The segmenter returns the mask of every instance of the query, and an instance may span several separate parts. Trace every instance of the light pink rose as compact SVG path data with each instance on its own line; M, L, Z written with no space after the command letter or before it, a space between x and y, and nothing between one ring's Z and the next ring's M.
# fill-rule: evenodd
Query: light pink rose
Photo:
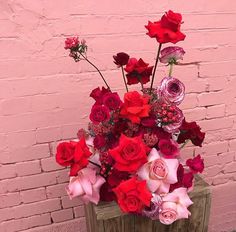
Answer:
M72 177L68 186L66 189L68 194L71 199L78 196L86 203L91 202L98 204L100 197L99 192L101 187L104 182L105 184L105 180L102 176L96 175L96 171L94 169L88 168L84 168L78 172L78 176Z
M176 189L172 192L163 197L162 200L163 202L161 208L160 206L159 218L160 222L168 225L172 223L176 220L184 218L188 218L191 214L187 208L194 203L190 200L190 199L187 193L187 189L182 187Z
M177 182L177 169L179 165L179 161L176 159L166 159L160 156L158 152L155 148L153 148L150 153L148 157L148 162L141 167L138 171L137 173L139 177L147 182L147 185L150 191L153 192L158 193L156 194L168 193L169 191L170 184L173 184Z

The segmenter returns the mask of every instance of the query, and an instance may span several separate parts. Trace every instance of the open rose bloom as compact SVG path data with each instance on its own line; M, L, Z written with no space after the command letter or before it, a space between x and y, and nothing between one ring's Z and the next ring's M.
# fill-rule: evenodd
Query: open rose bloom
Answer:
M196 122L187 122L182 111L178 106L183 102L185 95L185 86L181 79L181 75L177 78L172 75L174 65L178 65L178 60L182 60L185 52L180 46L170 46L161 50L161 45L165 43L176 43L185 39L185 35L181 32L182 15L169 10L157 21L148 23L146 27L149 36L156 39L159 44L159 50L161 57L157 57L155 65L143 58L136 58L121 51L113 56L116 68L121 70L121 80L124 84L126 92L123 96L118 92L111 89L101 71L91 62L87 53L87 45L84 40L77 37L67 38L65 42L65 48L76 62L85 61L92 65L98 72L105 85L91 90L87 93L94 101L88 113L89 124L87 129L79 129L75 140L62 142L57 146L56 160L62 167L67 167L70 180L66 190L70 198L79 197L85 204L90 202L97 204L101 201L116 201L123 212L141 215L168 225L179 219L188 218L191 214L187 208L193 203L187 194L194 189L194 175L204 172L204 159L199 155L185 161L181 159L182 148L188 141L197 146L202 146L205 134ZM159 61L170 67L169 75L158 80L161 85L155 86L154 78ZM135 91L133 86L139 86ZM98 82L96 78L93 82Z

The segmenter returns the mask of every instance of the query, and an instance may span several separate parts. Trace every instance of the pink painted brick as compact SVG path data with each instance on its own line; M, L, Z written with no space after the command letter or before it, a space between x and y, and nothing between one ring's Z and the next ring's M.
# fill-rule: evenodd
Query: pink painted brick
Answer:
M56 163L55 157L48 157L50 158L46 158L41 160L41 164L42 170L46 172L51 171L63 169L66 167L63 167Z
M232 140L229 142L229 149L232 151L236 151L236 139Z
M209 107L207 109L206 115L207 119L220 117L224 117L225 113L225 105L223 104L221 105L217 105Z
M184 114L187 121L191 121L202 120L206 118L206 108L200 107L201 108L196 108L192 109L184 110Z
M66 183L64 182L68 183L69 181L69 169L64 169L56 172L56 177L57 183Z
M19 192L15 192L17 193L0 194L0 208L4 208L11 207L17 205L18 205L22 202L21 199Z
M231 173L236 172L236 162L232 162L228 164L226 164L226 166L224 168L223 172L226 173Z
M65 184L59 184L51 186L46 187L46 190L47 198L54 198L58 197L65 196L67 195L66 188L68 185L68 183L63 183Z
M40 162L39 160L35 160L33 161L21 162L16 164L16 170L17 176L25 176L30 175L37 174L41 173L41 169Z
M78 198L73 198L72 200L67 196L65 196L61 198L62 200L62 207L65 208L69 208L81 205L83 204L81 200Z
M228 78L224 77L218 77L216 78L209 78L207 79L208 91L216 91L223 90L227 88L229 81L228 83Z
M51 224L51 218L49 213L45 213L47 214L37 215L25 218L17 219L6 221L1 223L1 232L17 231L29 229L33 227L35 227L47 225Z
M86 232L86 225L85 218L79 218L77 219L72 220L65 222L57 223L47 226L43 226L35 228L22 231L23 232L60 232Z
M83 205L79 206L73 208L75 217L84 217L85 216L85 212L84 207Z
M5 179L16 177L16 166L14 165L0 165L0 180Z
M195 94L187 94L184 100L180 106L181 109L192 109L196 107L197 105L197 95Z
M54 222L56 223L65 221L73 219L73 209L71 208L67 209L65 209L58 211L56 211L51 213L51 217L53 221Z
M26 161L38 159L48 157L50 156L49 145L47 144L41 144L39 145L32 146L20 148L22 147L20 147L13 149L9 152L2 153L0 157L0 163L6 164L9 163L21 162Z
M37 130L36 131L36 139L37 143L41 143L50 142L58 140L62 139L61 138L61 128L59 127L50 127L48 128L41 128Z
M220 174L216 176L215 176L213 180L213 185L219 185L224 184L228 182L233 179L233 176L230 174Z
M197 147L195 148L196 154L200 153L204 153L210 155L214 155L226 152L228 151L228 143L227 141L223 141L221 142L217 142L206 144L205 144L201 147Z
M46 198L46 193L45 188L36 188L36 189L21 191L20 194L21 198L24 203L30 203L34 202L41 201L45 200L47 197Z

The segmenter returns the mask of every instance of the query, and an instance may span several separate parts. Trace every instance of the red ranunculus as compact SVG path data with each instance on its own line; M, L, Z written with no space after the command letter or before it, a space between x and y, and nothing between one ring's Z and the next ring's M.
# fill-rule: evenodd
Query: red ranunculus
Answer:
M106 145L106 140L104 136L100 135L96 135L93 142L94 146L96 149L100 149Z
M169 10L166 14L162 16L161 20L156 22L151 22L149 21L147 26L144 26L147 28L148 32L147 34L152 38L156 38L156 40L160 43L169 43L167 42L176 43L185 39L185 35L180 31L180 27L182 22L182 15L178 13L174 13L173 11Z
M187 140L190 139L195 146L199 146L201 147L205 137L205 133L201 132L201 128L197 124L196 122L191 122L189 123L184 119L182 123L182 124L179 129L180 131L180 133L178 137L177 141L179 144L183 143Z
M75 149L74 156L73 164L71 165L70 176L76 176L78 172L78 171L87 166L89 162L88 159L91 155L92 154L89 149L89 148L86 143L84 138L82 138L76 145Z
M109 151L110 154L115 161L114 168L115 168L120 171L135 172L139 168L145 163L147 162L147 154L150 149L146 146L140 137L129 138L122 134L119 141L119 145L113 149Z
M75 149L75 147L74 143L68 142L62 142L57 146L56 161L56 162L62 166L69 166L73 164L74 155Z
M119 186L112 190L116 193L118 203L123 212L137 213L141 213L145 206L146 207L150 207L150 204L152 196L146 185L146 181L139 181L134 177L130 179L121 183Z
M92 97L96 102L96 104L101 104L99 105L103 104L103 98L105 94L110 92L109 90L103 87L102 88L101 90L98 86L97 88L93 89L91 93L90 92L90 97Z
M186 165L189 166L190 169L194 174L200 172L198 173L202 173L204 169L204 161L201 157L200 155L197 156L192 159L188 159L186 162Z
M111 110L115 110L119 109L122 103L122 102L119 96L116 92L112 93L111 92L106 94L105 94L103 98L103 104Z
M63 48L68 49L72 49L76 48L79 44L79 42L78 37L69 37L71 38L67 38L65 41L65 47Z
M153 66L148 66L149 64L144 62L142 59L137 60L136 58L130 58L128 63L125 68L125 71L128 73L126 74L127 80L127 84L130 85L140 83L145 84L150 81L150 77L152 73Z
M94 105L91 110L90 116L90 120L95 124L99 124L101 122L105 122L109 120L110 119L110 115L109 110L106 106L96 105Z
M124 103L122 107L121 108L120 115L122 118L126 118L135 123L139 124L141 120L141 118L147 117L149 116L150 108L149 101L149 97L140 95L137 91L132 91L134 92L127 92L124 97Z
M166 158L175 158L179 155L179 151L178 144L174 141L170 139L166 140L168 139L161 139L158 144L158 146L162 155Z
M120 52L119 54L118 52L116 56L113 56L114 60L114 62L118 67L123 66L127 64L129 59L129 55L123 52Z

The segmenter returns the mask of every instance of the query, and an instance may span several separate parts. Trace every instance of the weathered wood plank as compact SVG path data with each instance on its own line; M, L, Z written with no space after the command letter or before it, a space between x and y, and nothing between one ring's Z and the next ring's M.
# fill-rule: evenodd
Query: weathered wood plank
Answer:
M132 215L124 214L120 209L115 202L109 203L101 203L97 206L89 204L85 207L86 216L88 232L152 232L160 231L163 232L207 232L208 226L209 217L211 200L210 189L208 185L201 177L197 176L195 180L195 186L194 191L189 194L194 203L190 208L190 212L192 213L191 217L188 219L179 220L169 226L161 224L159 221L153 221L148 218Z

